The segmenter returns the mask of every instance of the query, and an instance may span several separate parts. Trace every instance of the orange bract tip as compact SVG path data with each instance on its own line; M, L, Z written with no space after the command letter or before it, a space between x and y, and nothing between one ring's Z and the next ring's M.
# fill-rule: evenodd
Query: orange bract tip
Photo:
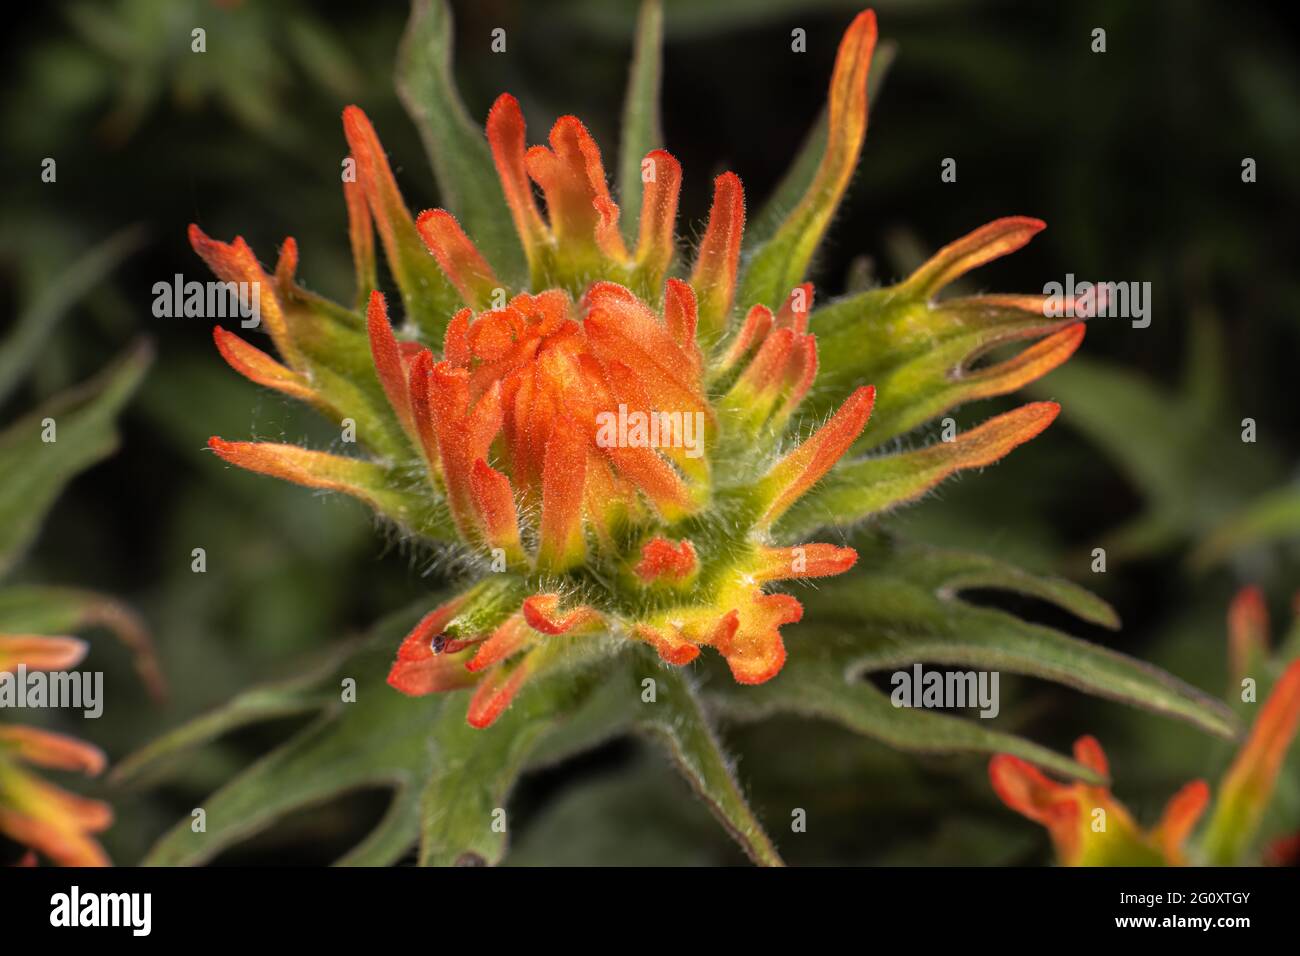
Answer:
M468 671L477 673L495 665L530 645L532 638L522 613L515 613L502 622L485 641L480 644L476 653L465 665Z
M774 466L760 484L760 492L766 501L766 507L760 522L760 526L769 526L829 471L865 428L874 403L876 389L872 386L864 386L855 390L831 419L801 445Z
M486 539L490 546L503 549L508 559L519 561L522 555L518 519L512 487L507 476L489 466L483 458L475 459L471 470L470 483L475 505L483 526Z
M574 422L566 416L557 419L545 447L542 475L542 509L540 539L537 558L539 567L552 571L561 571L582 561L585 552L582 517L582 502L587 463L586 438Z
M690 282L697 296L701 327L712 338L722 331L733 302L745 219L744 192L740 178L731 172L724 172L714 180L714 197L705 234L700 244Z
M962 377L963 400L991 397L1008 393L1040 378L1062 364L1077 350L1085 335L1085 326L1081 323L1074 323L1032 345L1006 361L976 371Z
M47 768L80 772L94 777L103 771L107 761L104 754L99 748L66 735L24 726L0 726L0 753L8 753L27 763Z
M1234 683L1245 677L1253 657L1266 653L1269 641L1269 620L1267 608L1262 591L1257 586L1246 586L1237 592L1230 606L1228 614L1229 648L1229 660L1231 676Z
M253 382L309 402L316 402L319 397L303 376L281 364L269 355L220 326L213 326L214 341L220 354L231 367Z
M67 636L18 635L0 635L0 672L14 672L20 665L30 670L65 670L75 666L84 658L88 650L88 644L78 638Z
M468 707L467 722L476 729L483 729L495 722L506 709L526 681L530 672L526 660L508 671L505 665L498 665L487 673L475 692Z
M648 153L642 164L644 187L636 253L637 268L645 274L646 286L657 289L668 269L675 251L675 220L677 214L682 176L681 164L668 152L660 149Z
M537 247L548 239L549 232L540 215L533 194L526 167L526 131L524 119L517 100L509 94L502 94L494 103L489 113L486 126L486 134L506 201L531 264L535 259Z
M494 291L500 284L488 263L451 214L442 209L432 209L421 213L416 222L419 233L440 267L465 302L478 309L485 308L491 303Z
M844 573L853 567L859 555L853 548L837 546L825 543L812 543L793 547L763 548L760 552L760 563L753 573L755 580L761 582L792 579L833 576Z
M633 632L635 637L651 645L657 652L662 660L675 666L684 666L695 660L700 655L700 648L675 632L671 633L663 629L650 627L645 625L638 625Z
M367 309L367 323L370 346L376 374L388 400L402 427L413 440L417 439L411 405L407 373L402 359L401 350L390 325L384 296L377 290L371 293Z
M1076 740L1073 750L1075 758L1079 763L1094 771L1104 778L1109 778L1109 765L1103 749L1098 740L1090 735L1084 735Z
M430 693L462 687L473 683L475 677L467 672L462 654L434 652L433 642L467 603L468 595L461 595L425 615L401 642L387 680L390 686L409 696L420 696Z
M1042 220L1028 217L1014 216L997 219L944 247L912 274L903 285L907 290L927 300L944 287L963 275L990 261L1013 252L1027 244L1031 238L1047 226Z
M543 634L556 635L579 631L587 631L598 625L602 619L601 615L593 609L584 605L577 606L563 612L560 611L561 596L556 593L534 595L525 600L522 606L523 615L529 626Z
M1239 805L1242 817L1257 820L1266 807L1275 786L1281 767L1300 724L1300 660L1294 660L1287 668L1270 693L1252 727L1248 738L1223 780L1220 799L1227 805Z
M1172 863L1179 864L1183 862L1183 845L1194 829L1210 800L1210 788L1204 780L1196 780L1187 784L1170 799L1154 832L1155 838L1165 859Z
M675 543L661 537L653 537L642 546L641 557L633 571L646 585L660 581L679 582L693 576L698 569L698 558L693 545L687 538Z

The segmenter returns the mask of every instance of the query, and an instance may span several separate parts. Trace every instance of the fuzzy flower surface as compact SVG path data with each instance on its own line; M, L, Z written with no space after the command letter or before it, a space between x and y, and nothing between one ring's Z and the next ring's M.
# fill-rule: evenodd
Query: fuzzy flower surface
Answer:
M803 605L781 583L845 574L858 559L855 550L815 536L917 498L956 470L986 466L1048 427L1059 409L1052 402L1031 403L965 432L956 440L900 454L880 454L882 447L962 402L1011 392L1067 360L1082 339L1083 325L1045 318L1041 296L992 295L939 299L939 291L966 272L1024 245L1044 224L1022 216L997 220L944 248L905 281L816 309L807 271L857 163L867 129L867 79L877 35L869 10L856 17L841 40L829 90L827 138L814 175L782 220L749 248L743 182L729 171L714 179L712 208L698 243L688 252L675 223L684 170L666 149L651 149L639 163L640 208L630 224L611 191L600 150L579 118L560 117L544 144L530 145L521 106L509 93L498 97L487 117L485 135L509 221L510 242L482 245L445 209L410 215L373 126L355 105L342 114L355 178L343 177L358 291L352 308L324 300L297 283L298 246L288 238L270 275L243 239L220 243L192 225L190 243L220 278L258 284L262 319L278 358L218 326L213 332L222 357L252 381L310 403L335 422L353 421L364 455L344 456L285 444L211 439L210 448L231 464L308 486L357 496L412 537L455 547L474 569L462 592L426 614L399 646L388 682L401 693L417 695L472 686L468 723L488 727L536 675L576 654L616 652L630 641L649 645L668 664L686 665L706 650L721 656L739 684L759 684L776 677L788 657L784 633L802 617ZM400 294L400 309L377 289L376 235ZM1032 340L1016 354L977 365L993 349ZM865 308L876 317L868 327L856 318Z

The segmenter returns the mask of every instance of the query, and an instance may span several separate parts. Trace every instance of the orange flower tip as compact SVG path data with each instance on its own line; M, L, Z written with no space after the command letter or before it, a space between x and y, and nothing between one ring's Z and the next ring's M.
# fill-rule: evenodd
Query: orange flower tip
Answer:
M1084 735L1076 740L1073 750L1077 762L1092 770L1105 779L1109 779L1109 767L1108 760L1102 747L1098 740L1090 735Z
M250 443L244 442L233 442L227 441L217 436L211 436L208 441L208 447L224 460L233 464L240 464L242 447Z
M467 722L476 729L485 729L497 720L509 706L528 676L526 661L514 668L512 672L503 677L500 665L483 679L470 702L467 715Z
M694 661L700 654L700 647L679 637L671 637L656 628L640 625L635 628L635 636L653 647L664 662L674 666L684 666ZM735 615L734 610L731 615Z
M853 548L821 543L813 543L799 546L763 549L760 554L761 564L753 573L754 579L761 582L791 579L835 576L846 572L856 564L859 555Z
M726 659L737 683L745 685L756 685L765 683L778 675L783 667L787 656L783 643L778 634L772 647L762 656L755 658L732 656Z
M1013 216L994 220L944 247L914 272L905 283L914 292L927 299L961 276L995 259L1020 249L1046 227L1046 223L1033 217Z
M24 726L0 726L0 752L7 750L19 759L39 767L79 772L92 776L98 776L107 765L107 757L99 748L83 741L61 734Z
M1229 609L1228 620L1230 640L1235 652L1244 655L1253 647L1262 648L1266 645L1269 626L1268 612L1263 593L1257 586L1250 585L1239 590L1233 599Z
M676 544L662 537L655 537L643 545L640 559L633 571L646 585L660 581L679 582L688 578L698 570L698 560L694 545L686 538Z
M32 670L47 670L52 671L65 670L76 666L86 657L89 646L86 641L70 636L20 635L0 635L0 672L13 671L20 665Z
M342 110L342 119L347 137L350 141L354 135L363 134L372 130L368 117L360 107L351 103Z
M297 270L299 258L298 246L294 237L290 236L285 238L281 244L275 272L277 280L288 284L292 282Z
M522 607L523 616L528 625L535 630L548 635L557 635L592 626L601 620L599 613L587 606L579 606L562 613L558 610L561 598L558 594L540 594L531 596L524 601Z
M1020 758L1007 754L996 754L990 761L988 770L991 786L1000 800L1011 809L1037 822L1047 822L1047 816L1043 809L1050 799L1059 799L1068 788L1046 777L1036 767Z

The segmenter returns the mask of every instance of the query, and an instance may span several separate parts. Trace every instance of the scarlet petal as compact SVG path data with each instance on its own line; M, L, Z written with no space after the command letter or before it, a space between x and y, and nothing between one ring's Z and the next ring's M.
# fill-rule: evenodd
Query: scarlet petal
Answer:
M909 277L904 285L909 291L928 300L944 287L968 272L990 261L1015 251L1027 244L1034 235L1047 227L1040 219L1016 216L1002 218L991 222L943 248Z
M653 164L654 178L644 186L636 257L638 270L646 276L648 286L656 289L669 267L675 250L674 230L682 176L681 165L666 150L654 150L646 156L646 160Z
M845 573L856 563L858 555L854 549L823 543L812 543L793 547L775 548L763 548L760 557L761 564L754 574L755 579L760 582L790 579L832 576Z
M531 628L544 634L556 635L589 630L598 625L602 619L600 614L588 606L580 605L563 612L558 609L562 599L559 594L548 593L531 596L522 603L523 617Z
M698 298L701 328L708 337L716 338L723 329L734 298L745 216L743 187L735 173L725 172L714 180L714 198L707 228L699 249L690 282Z
M501 285L488 263L451 214L442 209L426 210L418 217L416 225L425 243L464 301L476 309L486 308L491 302L493 291Z
M372 356L377 376L392 408L403 428L413 438L417 438L411 406L407 373L403 363L400 349L389 322L384 295L376 290L370 296L367 312L367 323Z
M1241 589L1234 598L1230 607L1228 617L1230 671L1236 684L1247 674L1253 658L1267 651L1269 635L1269 623L1267 607L1261 590L1253 585Z
M84 658L88 648L86 642L74 637L62 636L14 635L0 635L0 672L14 672L20 664L30 670L65 670L75 666Z
M486 133L503 191L531 265L534 261L539 246L548 240L549 232L537 208L525 164L526 146L526 133L524 119L517 100L509 94L502 94L491 107L487 122Z
M647 584L660 580L679 581L686 579L698 570L698 560L694 546L686 538L675 544L663 537L654 537L642 546L641 558L634 570L635 574Z
M761 526L769 526L827 472L860 435L870 415L875 395L874 386L864 386L855 391L828 422L801 445L778 463L761 482L760 492L766 500L766 509L760 521Z
M92 745L65 735L23 726L0 726L0 753L7 752L30 764L48 768L81 772L91 776L98 775L107 763L102 751Z
M273 358L220 326L213 326L214 340L219 352L231 367L253 382L309 402L315 402L318 397L305 378L277 361Z
M522 612L512 615L496 629L489 638L480 644L475 655L466 665L466 669L472 672L479 672L495 665L530 645L532 638Z
M542 476L543 496L540 539L537 558L539 568L559 572L578 563L584 558L585 548L583 537L582 506L586 469L586 438L575 423L566 416L557 420L546 445Z
M700 652L699 647L683 638L680 634L666 632L662 629L639 625L634 630L634 635L639 639L651 645L665 662L677 666L684 666L698 657Z
M495 722L506 709L528 678L530 672L526 660L509 670L503 663L490 670L480 683L469 704L467 720L470 725L478 729L483 729Z

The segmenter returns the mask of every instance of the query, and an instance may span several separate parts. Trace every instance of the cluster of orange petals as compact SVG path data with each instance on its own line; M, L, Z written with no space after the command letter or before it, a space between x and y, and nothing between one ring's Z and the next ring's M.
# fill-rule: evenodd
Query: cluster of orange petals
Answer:
M77 796L49 783L21 765L98 775L105 767L105 757L98 748L65 735L23 726L0 725L0 833L63 866L107 866L108 857L92 835L110 827L114 815L106 803ZM0 635L0 672L15 672L20 665L30 670L62 670L76 666L86 654L86 644L74 638L21 635ZM30 854L25 862L36 862Z
M1155 829L1143 834L1127 809L1113 797L1108 787L1078 781L1067 784L1051 780L1034 766L1014 756L1002 754L992 758L988 771L994 791L1007 806L1048 828L1058 859L1067 866L1109 863L1117 846L1122 854L1135 845L1152 853L1148 863L1162 860L1171 865L1185 864L1183 845L1205 809L1210 797L1209 787L1202 779L1187 784L1168 802ZM1079 737L1074 746L1074 759L1103 778L1109 778L1109 764L1098 741L1090 736Z

